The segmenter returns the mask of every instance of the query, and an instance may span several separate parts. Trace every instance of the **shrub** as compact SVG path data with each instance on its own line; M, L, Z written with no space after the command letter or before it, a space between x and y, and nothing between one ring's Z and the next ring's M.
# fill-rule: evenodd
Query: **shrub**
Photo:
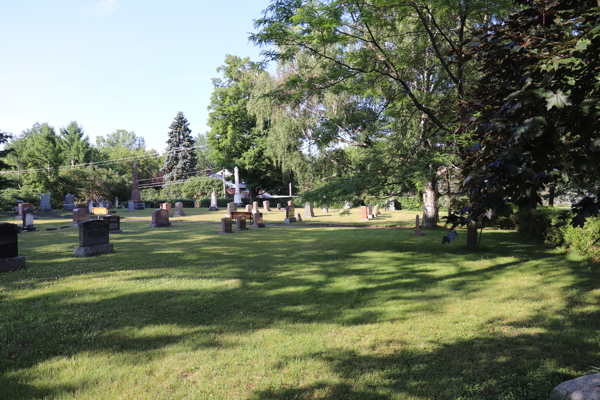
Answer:
M589 218L583 228L568 226L564 227L564 246L567 250L575 252L586 257L586 258L596 262L600 262L600 217Z
M518 216L519 231L524 237L538 241L544 241L548 240L554 246L562 244L562 235L559 228L554 226L560 222L565 222L569 216L569 211L550 207L539 207L533 210L519 211Z

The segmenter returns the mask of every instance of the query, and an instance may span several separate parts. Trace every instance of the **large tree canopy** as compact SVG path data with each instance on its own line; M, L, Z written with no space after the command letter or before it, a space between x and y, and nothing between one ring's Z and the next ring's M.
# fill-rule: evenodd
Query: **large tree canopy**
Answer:
M520 0L523 10L499 24L482 31L476 39L473 55L480 61L483 76L464 107L471 117L463 127L469 131L473 140L465 150L463 169L465 183L473 195L473 207L467 217L455 217L453 223L458 224L468 219L479 220L489 209L505 212L509 203L530 209L541 203L540 192L548 186L563 182L570 182L600 191L600 41L600 10L595 0L550 2L535 0ZM573 224L582 226L587 216L598 214L600 193L596 198L586 198L577 206Z
M236 165L241 169L240 174L255 196L260 188L271 192L285 185L281 170L273 161L267 152L267 144L268 120L263 121L264 126L258 127L256 117L249 114L247 107L250 98L259 78L264 72L260 65L251 61L247 58L243 59L237 56L227 55L224 65L216 70L223 73L223 78L212 79L214 88L209 107L208 134L208 142L213 152L213 159L219 166L232 170Z

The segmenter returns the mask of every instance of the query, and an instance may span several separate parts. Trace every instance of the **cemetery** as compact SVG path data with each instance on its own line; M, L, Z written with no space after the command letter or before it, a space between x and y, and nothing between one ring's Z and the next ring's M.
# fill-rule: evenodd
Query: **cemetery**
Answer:
M244 2L148 4L141 13L127 2L108 0L68 8L60 2L43 8L13 2L5 26L15 46L4 46L7 58L0 133L0 400L226 399L239 400L600 400L600 63L600 0L469 2L286 1ZM178 111L169 126L165 116L175 105L187 111ZM237 56L254 44L250 57ZM243 47L236 46L244 29Z

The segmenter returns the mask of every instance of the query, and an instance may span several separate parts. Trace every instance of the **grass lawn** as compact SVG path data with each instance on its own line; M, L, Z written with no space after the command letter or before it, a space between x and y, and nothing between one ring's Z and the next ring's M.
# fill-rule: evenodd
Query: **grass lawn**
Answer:
M412 229L369 229L268 226L270 221L283 221L283 212L266 213L267 227L220 236L218 225L174 223L171 228L149 229L146 222L122 221L123 234L110 236L116 253L86 258L73 258L73 250L79 241L77 228L45 232L47 226L66 225L65 220L36 219L39 232L19 234L19 252L26 257L27 269L0 274L0 399L376 399L546 399L554 385L600 366L599 270L565 254L525 242L514 232L485 231L479 251L465 252L466 232L450 245L440 245L444 229L424 230L425 236L412 236ZM181 220L216 221L224 214L191 209ZM413 224L414 214L391 212L387 224ZM358 219L356 208L351 217L321 216L312 221ZM119 214L127 218L149 217L149 210Z

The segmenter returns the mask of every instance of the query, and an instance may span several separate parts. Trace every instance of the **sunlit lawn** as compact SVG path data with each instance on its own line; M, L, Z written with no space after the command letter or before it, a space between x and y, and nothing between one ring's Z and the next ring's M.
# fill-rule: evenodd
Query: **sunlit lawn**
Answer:
M514 232L485 231L483 248L474 252L464 251L465 234L461 232L457 243L441 246L442 229L424 230L425 236L412 236L412 229L294 228L267 224L283 218L283 211L266 214L267 228L221 235L217 225L175 223L171 228L149 229L146 222L122 222L123 234L110 236L116 252L112 254L77 259L71 254L78 241L77 228L44 232L46 226L65 225L64 220L36 220L40 232L19 234L19 252L26 257L28 269L0 274L0 399L426 399L545 399L554 385L600 366L599 272L556 251L523 242ZM191 211L183 220L216 221L224 212ZM412 224L415 213L391 212L390 222ZM317 218L345 221L337 213ZM150 216L148 210L122 214ZM351 218L358 220L356 208Z

